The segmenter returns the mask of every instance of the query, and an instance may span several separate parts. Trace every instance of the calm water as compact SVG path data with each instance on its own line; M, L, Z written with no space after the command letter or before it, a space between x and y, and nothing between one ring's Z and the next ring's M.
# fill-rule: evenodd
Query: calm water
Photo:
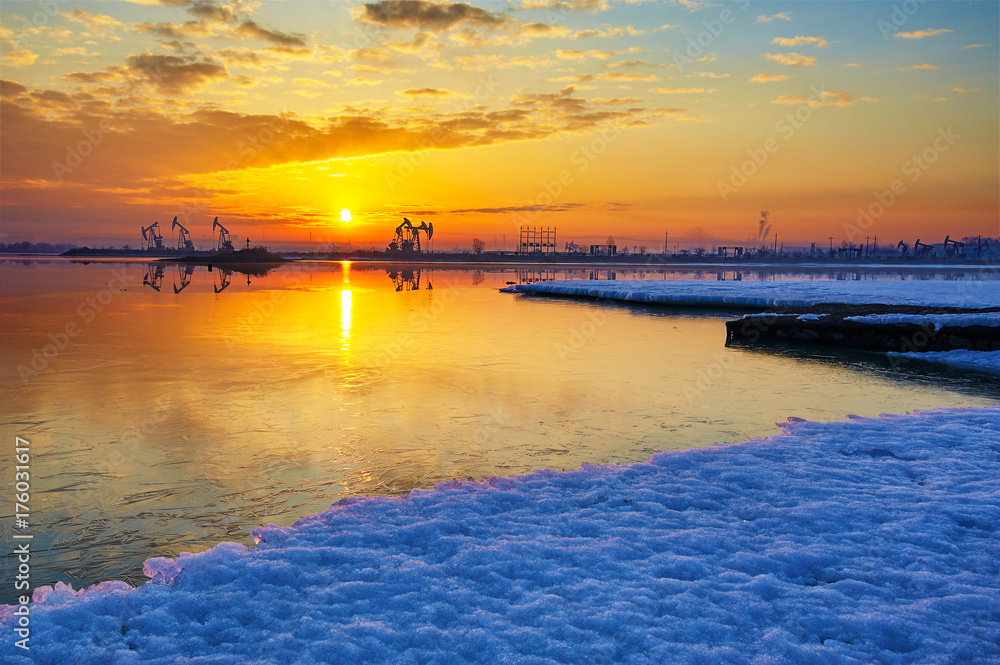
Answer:
M732 442L773 434L788 415L823 420L933 407L995 404L1000 397L997 381L929 368L894 369L878 354L725 348L725 312L673 311L499 294L504 283L556 277L682 279L971 279L978 274L809 271L791 273L696 270L557 272L466 268L401 271L379 266L335 263L286 266L263 277L165 267L161 274L143 262L0 261L0 318L3 445L12 447L15 435L30 439L32 452L33 586L63 580L78 586L110 578L139 582L144 559L203 549L226 539L250 544L249 530L269 522L286 525L351 494L396 494L447 479L512 474L542 468L643 460L655 451ZM13 495L11 454L4 454L0 471L8 498ZM2 547L10 548L11 501L4 498ZM8 574L13 557L2 557Z

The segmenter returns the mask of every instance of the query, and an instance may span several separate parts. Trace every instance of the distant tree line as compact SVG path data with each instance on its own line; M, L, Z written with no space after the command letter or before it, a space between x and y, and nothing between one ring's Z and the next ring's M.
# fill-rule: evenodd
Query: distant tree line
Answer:
M55 244L45 243L34 243L24 241L15 243L0 243L0 253L61 253L75 247L75 245L64 243Z

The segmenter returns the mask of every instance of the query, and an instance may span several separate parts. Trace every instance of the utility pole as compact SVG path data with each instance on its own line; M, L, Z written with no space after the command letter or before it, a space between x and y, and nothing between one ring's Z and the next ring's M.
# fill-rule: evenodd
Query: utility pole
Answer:
M668 239L669 235L668 231L665 231L664 256L665 254L665 257L668 253Z
M830 253L834 252L833 251L832 245L833 237L829 237L830 245Z
M774 238L774 254L777 255L777 241L778 235L775 231Z
M865 256L868 257L869 255L869 244L870 236L866 236Z

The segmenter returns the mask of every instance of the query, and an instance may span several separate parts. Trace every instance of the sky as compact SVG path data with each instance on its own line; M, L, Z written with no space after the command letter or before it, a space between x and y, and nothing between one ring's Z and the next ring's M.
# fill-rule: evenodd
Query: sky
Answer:
M927 1L581 0L438 1L216 0L5 1L0 7L0 241L141 244L140 228L157 220L171 244L170 221L178 214L200 247L209 245L216 215L238 238L273 244L386 246L403 217L435 223L435 249L468 248L473 237L485 239L487 249L514 248L519 226L556 227L559 244L615 241L649 250L761 242L820 246L877 237L881 245L1000 233L999 2L972 0Z

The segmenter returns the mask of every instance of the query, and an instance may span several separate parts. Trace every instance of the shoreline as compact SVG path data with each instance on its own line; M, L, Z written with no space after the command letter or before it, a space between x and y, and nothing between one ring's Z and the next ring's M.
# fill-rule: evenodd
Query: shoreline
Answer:
M962 654L965 662L985 663L996 657L1000 584L995 575L996 524L1000 517L1000 482L994 472L995 452L979 444L999 435L1000 407L942 409L834 422L810 422L790 417L779 435L709 448L656 453L645 462L626 465L585 465L573 471L544 470L481 482L451 481L399 497L348 498L287 528L271 525L255 530L256 548L224 542L200 553L147 560L148 582L137 587L110 581L77 591L63 584L36 590L31 627L46 639L32 645L32 658L15 655L11 663L63 663L73 654L102 653L108 663L148 663L195 657L266 663L352 662L493 662L531 658L553 663L579 663L587 654L620 663L689 662L699 654L715 662L748 663L755 657L838 662L937 662L943 653ZM11 626L13 608L2 607L0 624ZM4 630L0 643L11 648L14 630Z

